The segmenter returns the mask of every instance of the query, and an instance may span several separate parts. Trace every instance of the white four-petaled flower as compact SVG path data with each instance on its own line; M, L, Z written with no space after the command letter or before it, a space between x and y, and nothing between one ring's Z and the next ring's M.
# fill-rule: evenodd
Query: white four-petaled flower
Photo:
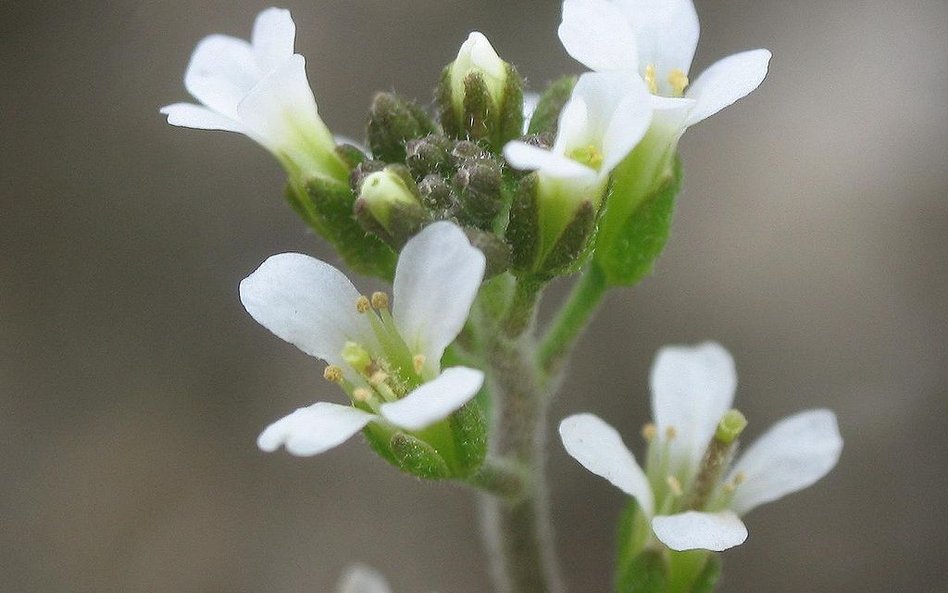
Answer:
M673 550L705 549L719 551L741 544L748 535L740 516L762 504L812 485L836 466L843 445L834 413L825 409L805 411L779 421L739 457L729 469L722 465L719 479L714 484L704 484L706 494L698 505L689 504L707 460L705 456L721 419L730 410L736 387L736 375L732 356L717 343L707 343L693 347L667 347L661 350L651 371L652 405L655 423L644 430L650 443L644 472L615 429L593 414L579 414L564 419L559 428L566 451L590 471L606 479L634 498L657 539Z
M306 175L323 174L346 181L347 171L334 152L336 141L318 114L316 102L307 80L304 56L294 53L295 25L288 10L270 8L258 13L250 42L226 35L211 35L202 40L194 50L184 78L185 88L202 104L178 103L163 107L161 111L172 125L201 129L232 131L245 134L269 150L289 169Z
M709 117L755 90L766 76L771 53L764 49L751 50L729 56L713 64L691 83L688 76L699 38L699 22L692 0L564 0L559 36L567 52L575 59L595 71L624 71L630 74L635 73L647 84L652 94L652 106L655 111L655 125L663 127L674 143L685 129Z
M258 438L259 447L270 452L282 445L295 455L315 455L338 445L372 422L416 432L446 418L476 395L483 382L483 372L461 366L440 370L441 355L462 330L484 275L485 257L469 241L461 229L449 222L435 222L407 242L400 255L394 279L392 311L383 292L363 297L340 271L326 263L301 254L289 253L272 256L240 284L240 299L248 312L274 334L327 363L326 377L341 386L351 398L353 406L321 402L296 411L267 427Z

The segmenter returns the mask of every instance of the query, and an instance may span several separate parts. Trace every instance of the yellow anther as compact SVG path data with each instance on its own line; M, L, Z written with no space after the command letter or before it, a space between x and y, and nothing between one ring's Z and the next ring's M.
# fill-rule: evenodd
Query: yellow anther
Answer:
M746 474L742 471L738 471L735 475L733 479L733 483L735 487L743 483L746 479Z
M676 438L677 434L677 429L673 426L668 426L665 431L665 435L667 440L672 440Z
M375 371L369 379L369 383L374 386L380 385L384 383L389 379L389 375L382 371Z
M672 89L674 96L679 97L684 96L684 91L689 84L689 79L685 72L679 69L672 69L668 75L667 80Z
M324 370L323 376L325 380L335 383L339 383L343 380L344 376L343 370L340 366L329 364L331 365L326 366Z
M649 90L653 94L658 94L658 89L655 64L648 64L645 69L645 74L644 78Z
M418 354L413 357L413 367L416 374L420 374L426 362L426 358L423 354Z
M360 295L356 302L356 310L360 313L365 313L369 311L371 307L371 303L369 299L364 295Z
M368 389L359 387L355 389L352 394L352 396L356 401L361 402L365 402L370 400L372 396L370 391Z
M643 426L641 433L643 438L648 442L652 442L656 438L658 431L656 425L652 423L648 423Z
M388 309L389 305L389 298L387 294L383 292L374 292L371 297L371 304L373 308L377 310Z
M683 495L683 490L680 481L674 476L670 475L666 477L666 482L672 494L677 497Z

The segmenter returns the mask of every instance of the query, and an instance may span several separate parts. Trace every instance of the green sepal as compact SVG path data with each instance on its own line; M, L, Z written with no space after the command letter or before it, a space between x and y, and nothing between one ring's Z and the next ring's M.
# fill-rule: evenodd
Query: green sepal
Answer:
M504 206L502 166L493 159L482 158L469 160L460 166L452 181L458 197L458 207L455 214L461 225L470 226L487 231L491 229L494 221Z
M452 477L451 472L446 462L438 453L436 449L427 443L411 435L401 432L395 432L391 437L389 445L395 465L403 471L425 479L437 480Z
M673 167L655 185L655 189L642 197L626 195L622 193L642 182L631 175L624 175L620 165L614 174L603 219L603 224L595 249L595 261L605 275L609 285L634 285L651 272L668 239L673 219L676 197L679 191L682 171L680 162L676 159ZM636 198L638 202L622 219L618 219L620 209L614 202Z
M535 172L521 178L514 189L507 228L505 234L505 239L511 249L511 268L517 271L523 272L532 270L539 251L539 206L538 193L539 177Z
M585 200L577 209L573 219L564 230L555 244L540 265L538 273L541 277L550 278L561 275L568 275L579 271L586 262L590 251L590 237L595 233L597 212L591 201Z
M484 254L486 261L486 267L484 276L485 280L490 279L504 272L509 268L511 256L509 246L494 233L475 228L465 228L464 232L473 246L480 250Z
M420 179L432 174L439 174L443 176L450 175L453 169L453 157L452 152L455 142L443 134L432 134L425 137L409 141L406 145L406 164L414 177Z
M616 585L616 593L668 593L668 566L663 550L649 548L642 551L633 557L619 569Z
M346 165L349 172L368 159L369 157L363 153L362 150L350 144L341 144L336 147L336 154Z
M371 106L367 131L369 145L375 158L391 163L403 163L406 158L406 143L411 140L424 137L437 131L437 127L423 109L413 102L403 99L391 93L380 93L375 96Z
M454 439L458 478L465 477L475 472L482 464L487 452L487 419L478 401L472 400L449 417L449 422Z
M704 568L697 578L692 588L690 593L712 593L716 588L721 576L722 570L722 563L718 554L710 554Z
M538 103L529 123L528 133L532 135L547 134L555 136L558 130L558 119L563 107L570 97L577 81L576 76L564 76L550 83L540 97Z
M492 98L482 74L478 72L471 72L464 79L463 84L464 88L463 109L461 116L463 131L467 138L477 141L483 140L490 143L491 122L493 109Z
M455 138L464 138L464 130L453 103L453 93L451 81L451 64L448 64L442 71L436 93L436 97L438 105L439 120L443 129L446 134Z
M290 186L285 195L296 212L315 230L333 245L348 265L358 273L388 279L393 277L397 254L377 238L366 233L354 216L353 207L355 198L349 186L323 177L312 177L301 190Z
M507 63L507 75L503 98L503 104L499 106L500 111L498 115L497 130L492 143L494 148L498 153L502 150L506 143L521 136L524 126L524 116L523 79L513 65Z

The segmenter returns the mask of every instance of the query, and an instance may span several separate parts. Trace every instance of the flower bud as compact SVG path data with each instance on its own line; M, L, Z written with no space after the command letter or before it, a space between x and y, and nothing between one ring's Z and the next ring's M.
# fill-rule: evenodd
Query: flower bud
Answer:
M435 213L437 218L447 218L450 211L455 208L457 200L456 196L452 188L446 179L436 174L426 175L418 185L418 189L424 206L429 210Z
M515 68L501 59L485 36L474 31L461 47L456 60L445 68L438 92L441 114L441 122L446 132L456 137L484 140L498 151L507 141L520 136L523 125L523 82Z
M528 134L549 134L555 137L558 130L558 122L562 109L570 98L577 81L575 76L564 76L550 83L540 97L529 123Z
M502 184L502 167L497 161L490 159L474 159L466 162L460 166L453 179L453 183L459 195L459 207L456 214L461 223L484 230L490 230L493 222L503 207Z
M368 142L375 158L391 163L403 163L406 158L406 143L411 140L424 137L435 132L436 125L419 106L390 93L379 93L374 98L370 111L368 126Z
M383 170L369 174L362 182L359 195L355 204L355 212L359 221L367 231L371 232L396 249L400 248L405 242L421 228L428 219L428 215L421 203L415 184L406 168L402 166L389 166Z
M455 143L445 136L437 134L433 134L423 138L409 141L406 145L406 164L415 178L422 178L430 174L439 173L444 175L449 173L452 167L452 157L451 152Z

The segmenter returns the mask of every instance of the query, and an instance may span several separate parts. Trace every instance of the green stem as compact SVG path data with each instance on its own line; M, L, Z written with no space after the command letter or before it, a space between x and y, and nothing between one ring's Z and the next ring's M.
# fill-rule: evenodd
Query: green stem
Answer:
M514 286L514 292L510 306L507 313L503 329L508 338L516 338L523 334L533 321L536 307L539 296L545 283L537 279L529 278L518 278Z
M561 308L543 339L539 351L539 365L547 374L557 371L570 351L574 342L582 332L597 309L608 288L605 275L594 262L580 278L574 286L565 305Z
M560 593L564 590L555 557L544 464L545 460L547 414L550 397L543 391L531 336L522 334L532 321L540 285L519 285L514 294L513 301L499 327L501 331L490 337L485 350L487 371L493 396L490 451L491 459L502 460L522 470L522 488L516 497L484 494L481 498L482 523L497 593ZM512 339L511 333L520 337Z

